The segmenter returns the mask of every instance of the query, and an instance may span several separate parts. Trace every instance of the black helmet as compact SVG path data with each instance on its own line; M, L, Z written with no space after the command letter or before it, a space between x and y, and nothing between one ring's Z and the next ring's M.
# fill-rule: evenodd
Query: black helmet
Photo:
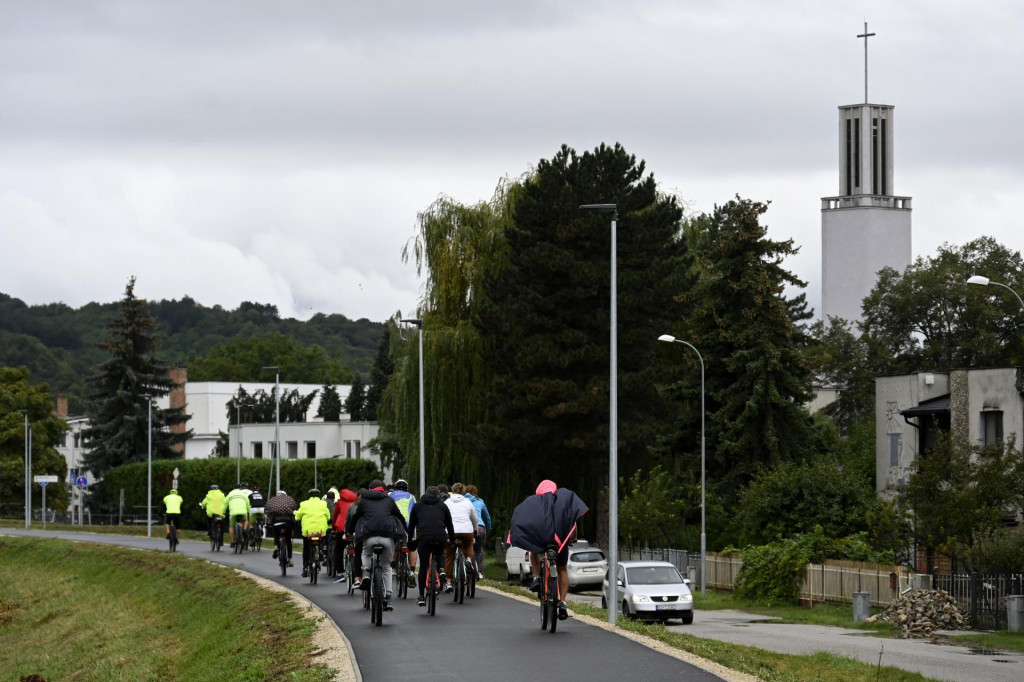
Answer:
M312 497L319 497L321 494L320 490L316 488L311 488L313 489L310 489L308 494Z
M249 488L249 484L246 482L241 482L240 484L240 488L245 489Z
M219 489L218 485L214 484L210 486L210 490L217 490Z
M408 482L403 479L398 479L394 484L395 489L403 491L408 491Z

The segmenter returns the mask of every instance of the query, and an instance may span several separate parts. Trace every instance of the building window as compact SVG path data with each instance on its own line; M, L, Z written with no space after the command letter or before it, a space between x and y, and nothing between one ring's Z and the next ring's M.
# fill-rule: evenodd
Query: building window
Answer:
M861 189L860 158L860 136L860 123L859 118L853 118L854 134L854 167L855 173L854 184L856 193L863 193Z
M251 444L252 448L252 457L255 459L263 459L263 444L260 442L254 442Z
M345 441L345 446L346 456L347 460L352 458L352 441Z
M982 419L983 446L987 447L997 444L1003 440L1003 413L1000 411L986 411L981 413Z
M316 459L316 442L306 442L305 445L306 453L306 457L312 459Z
M890 467L899 467L899 459L901 440L901 434L895 433L897 434L889 434Z
M296 441L290 441L286 443L286 448L287 458L291 460L296 460L298 457L298 445Z
M355 458L360 460L361 456L361 442L357 440L354 442Z

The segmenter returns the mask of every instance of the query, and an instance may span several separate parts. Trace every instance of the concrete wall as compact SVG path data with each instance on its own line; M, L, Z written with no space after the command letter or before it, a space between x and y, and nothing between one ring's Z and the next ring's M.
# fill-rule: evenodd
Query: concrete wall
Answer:
M880 377L876 378L876 490L881 493L896 485L900 479L906 479L917 453L918 441L916 428L908 423L900 413L903 410L916 406L922 402L949 393L949 375L944 373L915 373L908 375ZM891 436L897 436L897 465L891 465Z

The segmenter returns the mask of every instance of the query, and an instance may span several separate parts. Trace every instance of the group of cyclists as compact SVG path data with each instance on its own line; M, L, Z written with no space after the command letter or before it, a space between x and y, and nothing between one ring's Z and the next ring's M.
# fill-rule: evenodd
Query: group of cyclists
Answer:
M465 551L467 570L482 576L484 543L492 527L490 512L475 486L460 483L429 485L418 500L408 489L408 482L402 478L387 487L381 479L373 479L365 489L331 488L325 494L313 487L300 504L282 489L266 501L259 489L242 482L226 495L213 484L200 504L206 513L211 535L216 518L227 518L231 545L242 540L233 533L236 521L246 530L265 519L274 536L274 560L281 550L287 552L287 566L293 566L293 535L297 524L303 540L303 577L307 577L314 559L312 538L334 533L334 583L345 583L344 560L347 544L355 544L353 575L360 576L359 589L369 589L373 545L382 545L392 560L383 562L383 584L387 586L384 609L392 612L393 568L404 543L417 552L409 552L410 586L418 587L418 606L424 606L428 563L433 556L445 592L452 592L454 586L447 576L453 575L457 540ZM531 551L534 592L540 589L538 557L551 545L558 547L559 619L567 618L564 596L568 587L566 568L569 542L576 530L576 520L588 511L586 505L572 492L547 479L514 510L507 543ZM180 522L181 498L173 488L164 499L168 534L172 520Z

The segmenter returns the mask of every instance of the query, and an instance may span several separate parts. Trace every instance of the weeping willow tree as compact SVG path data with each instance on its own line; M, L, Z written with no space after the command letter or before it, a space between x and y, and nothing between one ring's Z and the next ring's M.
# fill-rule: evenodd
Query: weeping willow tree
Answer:
M415 335L423 332L426 471L428 483L473 482L493 496L502 485L500 467L489 466L475 443L476 427L490 418L482 396L490 382L488 368L482 363L484 340L472 323L475 297L484 268L501 263L505 256L505 232L509 225L509 204L521 185L505 178L498 186L491 200L468 206L443 196L418 216L419 232L403 252L403 259L414 258L418 272L427 277L419 314L423 322L422 331L409 330L391 334L395 370L384 393L379 414L381 451L400 474L412 482L419 476L419 340Z

